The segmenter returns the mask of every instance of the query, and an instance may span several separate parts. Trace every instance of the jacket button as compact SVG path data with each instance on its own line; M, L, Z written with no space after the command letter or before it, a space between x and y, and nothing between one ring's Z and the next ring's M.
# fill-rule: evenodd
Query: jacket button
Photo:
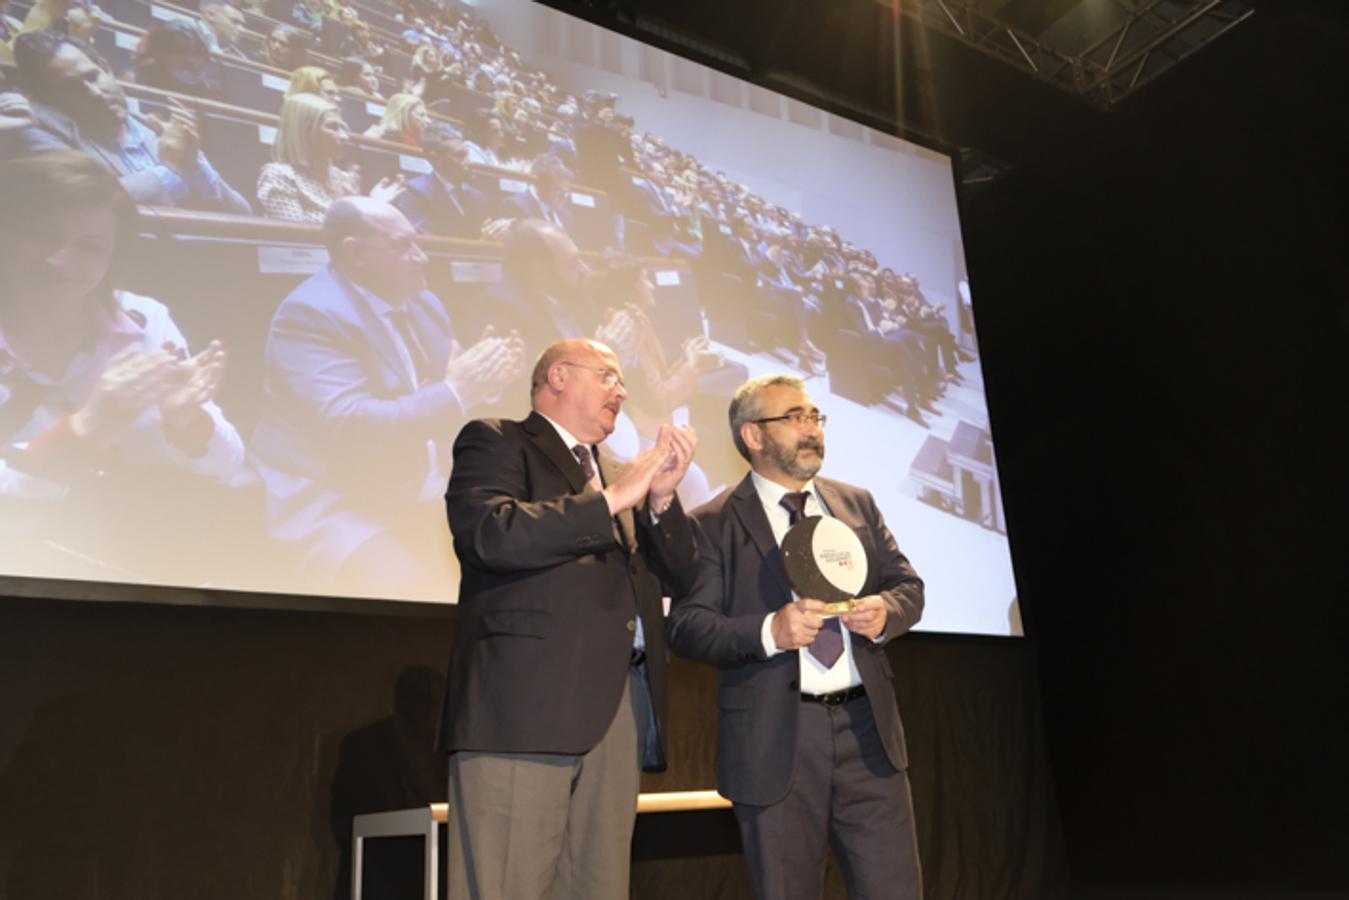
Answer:
M636 622L635 618L628 620L626 624L627 630L631 632L635 632L636 628Z
M788 683L788 690L798 690L798 682L795 680L793 680Z

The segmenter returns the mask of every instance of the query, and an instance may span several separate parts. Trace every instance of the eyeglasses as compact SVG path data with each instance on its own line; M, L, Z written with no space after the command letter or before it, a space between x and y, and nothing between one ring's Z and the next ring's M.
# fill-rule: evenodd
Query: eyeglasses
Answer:
M773 422L788 421L799 427L809 424L822 429L826 426L828 416L817 412L795 412L777 416L751 420L752 424L765 424Z
M605 387L611 389L615 387L626 389L625 383L619 373L612 369L606 368L587 366L562 360L559 364L576 368L585 369L599 374L601 382Z

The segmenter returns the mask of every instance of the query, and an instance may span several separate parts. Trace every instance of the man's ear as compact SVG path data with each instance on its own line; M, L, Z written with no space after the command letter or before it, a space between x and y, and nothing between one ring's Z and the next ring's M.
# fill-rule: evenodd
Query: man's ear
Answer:
M740 431L740 436L746 447L755 452L763 450L763 438L761 430L758 426L749 422L741 424Z
M547 376L547 383L552 390L559 392L564 388L566 378L565 373L566 366L559 362L552 365L549 370Z

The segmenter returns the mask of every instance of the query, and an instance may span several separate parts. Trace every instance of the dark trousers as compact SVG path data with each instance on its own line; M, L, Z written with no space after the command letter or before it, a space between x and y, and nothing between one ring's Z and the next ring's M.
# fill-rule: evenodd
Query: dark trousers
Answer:
M832 845L852 900L922 900L921 875L907 774L891 766L878 735L868 697L863 697L833 708L805 702L801 705L792 785L784 799L768 807L734 805L756 900L818 900L822 896L827 848Z

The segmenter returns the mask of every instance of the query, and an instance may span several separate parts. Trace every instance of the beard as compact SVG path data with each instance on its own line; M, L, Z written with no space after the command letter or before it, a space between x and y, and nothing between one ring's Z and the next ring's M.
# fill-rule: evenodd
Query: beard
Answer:
M822 437L807 437L788 443L782 443L769 436L765 447L768 457L783 472L795 479L806 481L813 477L821 468L824 456L824 443ZM802 456L804 450L815 450L815 456Z

